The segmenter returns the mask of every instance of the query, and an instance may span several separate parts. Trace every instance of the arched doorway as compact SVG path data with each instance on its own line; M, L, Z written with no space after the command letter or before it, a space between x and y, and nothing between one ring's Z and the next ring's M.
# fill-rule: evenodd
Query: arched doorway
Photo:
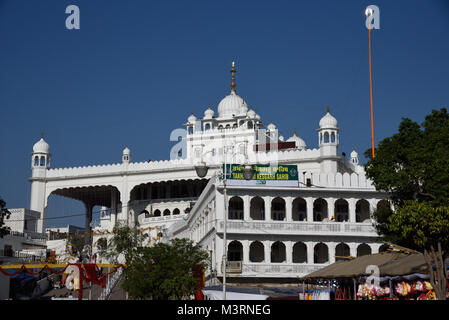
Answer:
M255 241L251 243L249 250L250 250L249 254L249 258L250 262L263 262L265 257L264 256L264 246L261 242L257 241Z
M243 220L243 199L237 196L233 196L229 201L228 214L228 218L232 220Z
M285 261L286 257L286 249L285 245L281 242L280 241L276 241L276 242L272 244L271 249L271 262L274 263L281 263Z
M228 246L228 261L242 261L243 259L243 248L242 244L238 241L234 240L235 241L230 242Z
M250 216L252 220L265 220L264 204L264 200L260 197L255 197L251 199L250 206Z
M307 263L307 246L302 242L298 242L293 245L292 259L293 263Z
M328 248L324 243L319 243L315 245L314 250L314 263L327 263L329 259Z
M305 221L307 218L307 205L306 201L302 198L295 198L292 204L292 220L295 221Z

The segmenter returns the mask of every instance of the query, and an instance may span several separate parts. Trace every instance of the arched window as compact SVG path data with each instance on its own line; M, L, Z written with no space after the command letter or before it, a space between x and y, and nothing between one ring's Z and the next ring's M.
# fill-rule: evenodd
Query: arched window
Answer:
M235 240L228 244L228 261L242 261L243 259L243 247L241 243Z
M314 263L324 263L328 262L329 259L328 254L328 246L323 243L318 243L314 248Z
M218 128L219 130L223 130L223 126L221 125L219 125Z
M173 215L177 215L180 214L180 210L177 208L176 207L173 211Z
M337 261L345 259L341 257L349 257L350 255L350 249L348 245L344 243L341 243L337 245L335 251L335 260Z
M164 217L165 216L169 216L170 214L170 210L169 209L165 209L163 212Z
M362 200L357 201L356 206L356 222L371 222L370 217L370 206L368 201L364 199L360 199Z
M249 129L253 129L253 122L252 121L248 121L247 124L247 128Z
M249 249L249 258L250 262L263 262L264 260L264 246L261 242L257 241L253 242L252 242Z
M237 124L233 124L232 128L235 128L233 129L237 128Z
M293 263L307 263L307 246L302 242L298 242L294 244L292 253L293 255L292 259Z
M207 123L205 125L205 130L210 130L210 125L211 124Z
M295 198L292 204L292 217L293 221L302 221L306 220L307 214L307 204L305 200L301 198Z
M370 246L364 243L362 244L360 244L357 248L357 257L363 256L365 255L369 255L371 254L371 250Z
M161 211L158 209L154 211L154 216L157 217L161 216Z
M379 253L388 251L390 247L390 245L388 244L384 244L380 246L379 249Z
M278 242L273 243L271 247L271 262L274 263L280 263L285 261L286 257L286 249L285 245L281 242L277 241Z
M335 134L333 131L331 134L331 143L335 143Z
M193 127L188 127L188 132L189 134L193 134Z
M347 201L343 199L338 199L335 203L335 208L334 212L335 216L335 220L338 222L348 221L349 219L349 206Z
M34 158L34 166L38 166L39 164L39 158L40 157L36 156Z
M281 221L285 219L285 200L281 198L277 197L272 200L271 211L271 216L272 220L279 221Z
M45 166L45 158L46 157L42 156L40 158L40 166Z
M329 143L329 134L330 133L326 132L324 134L324 143Z
M230 124L227 124L225 128L228 129L232 128L231 127Z
M264 200L260 197L255 197L251 199L250 206L250 216L252 220L265 220L265 210L264 206L265 206Z
M236 197L232 197L229 201L229 206L228 210L229 214L228 218L230 219L243 220L243 202L242 198L235 196Z
M328 207L326 200L319 198L314 201L313 216L314 221L321 221L328 216L327 205Z

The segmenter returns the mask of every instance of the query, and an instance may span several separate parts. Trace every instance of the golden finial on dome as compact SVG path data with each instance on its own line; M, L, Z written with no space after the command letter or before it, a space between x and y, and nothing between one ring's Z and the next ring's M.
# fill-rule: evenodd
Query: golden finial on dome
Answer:
M41 132L41 139L45 138L44 137L44 132Z
M296 136L296 126L294 129L294 136Z
M236 88L235 79L235 74L237 70L235 68L235 63L236 62L232 61L232 67L230 71L232 76L231 81L231 91L234 91L235 93L235 86Z

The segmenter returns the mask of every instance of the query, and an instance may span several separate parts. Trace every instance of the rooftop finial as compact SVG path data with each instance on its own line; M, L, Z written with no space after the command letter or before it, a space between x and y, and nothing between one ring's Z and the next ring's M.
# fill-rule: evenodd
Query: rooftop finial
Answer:
M327 113L330 113L330 110L329 105L327 105L326 110Z
M41 132L41 139L45 138L44 137L44 132Z
M294 136L296 136L296 126L294 129Z
M233 60L232 65L232 67L230 71L232 76L231 81L231 91L234 91L235 93L235 85L236 87L235 80L235 74L237 70L235 68L235 63Z

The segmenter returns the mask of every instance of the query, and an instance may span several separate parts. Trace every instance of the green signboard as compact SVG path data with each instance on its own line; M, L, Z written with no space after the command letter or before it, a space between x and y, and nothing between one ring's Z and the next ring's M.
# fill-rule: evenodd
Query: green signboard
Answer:
M260 183L265 183L265 181L298 181L298 174L297 165L277 165L275 166L267 164L256 164L252 166L254 173L252 180L256 180ZM245 180L243 174L244 165L238 164L226 164L226 175L227 179L236 180ZM225 168L223 164L223 171Z

